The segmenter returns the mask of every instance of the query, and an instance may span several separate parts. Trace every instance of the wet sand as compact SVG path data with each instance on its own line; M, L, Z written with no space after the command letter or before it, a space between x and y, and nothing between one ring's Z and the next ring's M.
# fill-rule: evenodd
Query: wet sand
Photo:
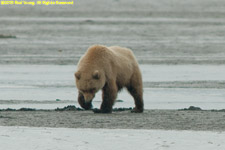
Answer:
M175 130L190 130L225 131L225 125L224 121L225 117L225 111L205 111L201 110L197 111L190 110L186 111L182 110L145 110L145 112L140 114L131 113L130 111L118 111L111 114L96 114L91 111L56 111L52 110L50 111L0 111L0 126L18 126L41 127L50 127L81 128L95 128L118 129L152 129Z

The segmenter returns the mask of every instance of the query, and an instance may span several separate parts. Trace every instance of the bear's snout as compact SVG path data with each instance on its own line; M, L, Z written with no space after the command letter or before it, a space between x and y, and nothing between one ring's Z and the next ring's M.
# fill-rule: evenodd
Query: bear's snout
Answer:
M96 96L94 94L90 93L86 93L82 94L84 95L85 102L88 103L88 102L92 101L92 99Z

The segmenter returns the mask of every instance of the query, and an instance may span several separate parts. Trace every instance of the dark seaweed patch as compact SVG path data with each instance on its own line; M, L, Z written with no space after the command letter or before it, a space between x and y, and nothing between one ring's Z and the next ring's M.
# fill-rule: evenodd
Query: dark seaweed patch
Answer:
M77 107L74 105L70 105L66 106L62 108L58 108L54 109L54 111L85 111L84 109ZM46 109L40 109L28 108L24 108L16 109L9 108L5 109L0 109L0 111L51 111L53 110ZM132 108L130 107L128 108L115 108L111 111L115 112L126 111L132 110ZM100 109L95 108L91 110L94 112L95 112L99 110Z
M178 110L191 111L199 111L203 110L199 107L191 106L188 108L180 109Z
M0 109L0 111L18 111L15 109L8 108L6 109Z
M16 36L10 35L2 35L1 33L0 38L16 38Z
M74 105L69 105L63 108L56 108L55 111L82 111L84 110L80 108L76 108L76 106Z
M116 102L125 102L122 100L116 100Z
M218 110L213 109L213 110L210 111L214 112L225 112L225 109Z
M18 109L18 111L36 111L36 109L30 108L22 108Z
M134 109L131 107L127 108L115 108L112 110L116 112L121 111L128 111Z

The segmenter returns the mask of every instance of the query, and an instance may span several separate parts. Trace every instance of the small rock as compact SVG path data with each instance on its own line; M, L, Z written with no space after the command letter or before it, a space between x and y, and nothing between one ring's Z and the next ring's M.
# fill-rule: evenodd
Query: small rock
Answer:
M122 100L116 100L116 102L125 102Z

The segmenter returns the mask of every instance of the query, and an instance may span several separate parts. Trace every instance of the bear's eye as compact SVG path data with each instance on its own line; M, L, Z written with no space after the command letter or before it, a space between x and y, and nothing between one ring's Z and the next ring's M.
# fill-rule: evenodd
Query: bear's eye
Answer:
M80 90L81 93L94 93L96 90L96 88L91 88L93 89L85 90Z
M86 93L88 91L84 90L80 90L81 93Z

